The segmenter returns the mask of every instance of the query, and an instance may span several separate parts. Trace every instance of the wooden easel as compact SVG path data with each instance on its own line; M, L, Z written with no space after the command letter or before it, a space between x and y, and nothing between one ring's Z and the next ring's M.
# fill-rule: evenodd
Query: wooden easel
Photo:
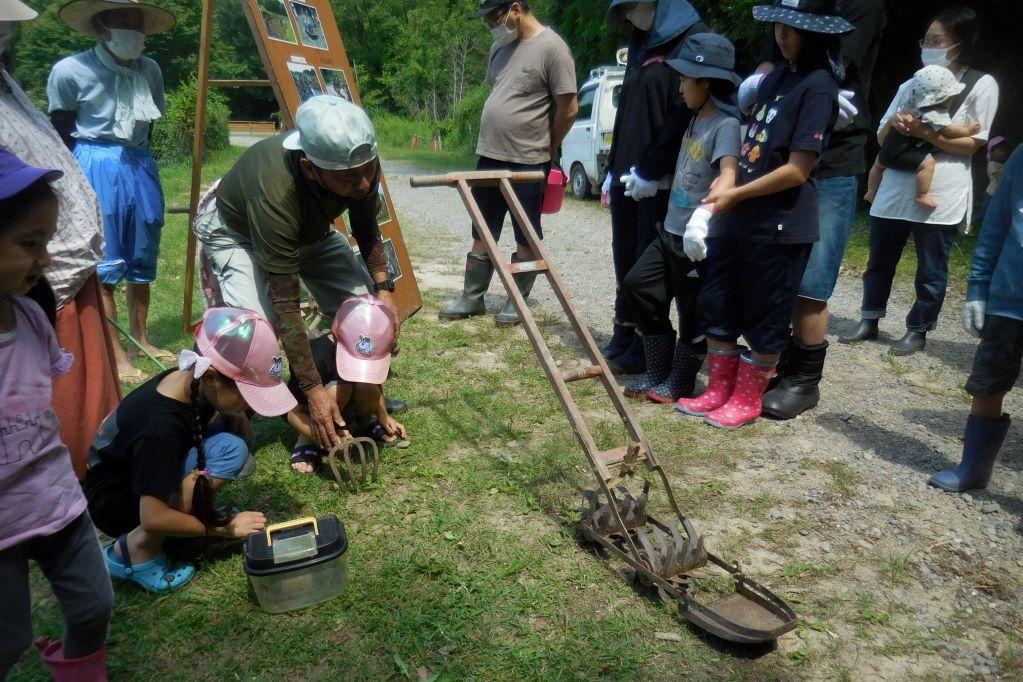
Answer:
M197 253L197 240L191 228L197 216L198 205L202 196L202 168L207 118L206 101L209 88L269 87L273 89L283 114L286 129L293 126L292 116L300 101L292 85L282 86L279 73L274 73L283 54L308 50L304 43L293 47L267 40L260 30L260 19L256 18L249 0L231 0L241 2L268 74L268 79L227 80L210 78L209 69L215 0L201 0L202 8L197 85L197 98L192 156L192 171L188 212L188 232L183 307L183 329L188 334L194 327L194 291ZM386 219L380 222L389 264L401 274L396 279L396 294L400 314L403 319L415 313L422 305L422 300L385 181L381 174L381 181ZM323 46L318 48L333 61L336 55L339 64L329 64L333 71L349 68L342 41L329 6L316 0L299 0L296 4L316 10L314 3L319 4ZM348 82L352 100L360 104L357 83ZM340 218L334 222L337 229L350 238L344 222Z

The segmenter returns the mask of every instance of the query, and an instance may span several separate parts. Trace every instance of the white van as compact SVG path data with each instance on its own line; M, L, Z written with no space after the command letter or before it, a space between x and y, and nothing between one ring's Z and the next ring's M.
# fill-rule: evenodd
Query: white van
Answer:
M624 62L625 51L619 53L619 66L596 67L578 93L579 114L562 144L561 168L570 176L572 194L582 200L599 191L606 173L606 167L613 136L614 123L625 71Z

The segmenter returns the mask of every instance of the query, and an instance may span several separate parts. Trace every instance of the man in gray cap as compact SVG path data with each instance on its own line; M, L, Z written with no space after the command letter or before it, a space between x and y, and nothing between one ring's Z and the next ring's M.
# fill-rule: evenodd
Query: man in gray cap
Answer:
M216 198L196 220L195 231L206 252L226 305L254 310L274 324L294 374L306 395L320 445L326 448L340 442L337 425L343 423L337 404L327 393L314 364L306 329L300 313L300 279L329 318L333 316L344 299L372 291L398 315L377 218L380 171L374 127L363 109L337 96L316 96L300 106L296 114L297 130L259 142L248 149L215 188ZM350 229L363 257L358 258L345 237L330 226L347 209Z

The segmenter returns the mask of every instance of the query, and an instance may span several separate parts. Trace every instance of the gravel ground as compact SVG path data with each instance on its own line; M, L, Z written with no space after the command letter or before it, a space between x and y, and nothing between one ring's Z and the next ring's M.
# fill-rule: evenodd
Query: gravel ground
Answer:
M967 495L946 494L925 485L930 472L958 463L969 402L963 390L976 344L959 326L962 296L950 292L938 329L929 335L927 350L909 358L885 359L886 343L870 343L851 348L834 342L829 352L821 407L791 422L762 421L744 435L725 435L750 455L731 476L731 484L793 502L810 527L800 530L796 550L810 562L877 562L879 557L906 556L909 580L897 593L924 632L935 634L934 645L912 655L861 656L859 646L853 647L856 677L902 678L939 670L941 675L1022 676L1019 635L1023 628L1023 430L1012 428L989 489ZM545 220L546 244L580 311L599 342L610 334L614 288L609 217L596 202L567 200L561 213ZM448 189L410 189L407 178L417 169L398 163L387 165L390 192L410 241L422 287L457 292L469 242L469 220L455 191ZM843 275L831 304L833 336L856 324L861 292L860 279ZM882 323L882 342L900 337L912 292L904 289L892 297L889 318ZM851 472L853 495L837 496L814 474L816 466ZM874 582L868 571L855 580L845 575L823 585L824 595L857 594ZM540 277L532 298L538 306L561 313L550 290ZM506 299L496 277L487 304L497 310ZM1005 411L1019 415L1023 391L1010 393ZM765 523L782 523L794 514L782 504ZM509 222L502 236L502 247L510 254L514 240ZM762 568L777 570L766 556ZM955 636L938 637L945 630L956 630ZM659 409L651 405L637 405L640 410Z

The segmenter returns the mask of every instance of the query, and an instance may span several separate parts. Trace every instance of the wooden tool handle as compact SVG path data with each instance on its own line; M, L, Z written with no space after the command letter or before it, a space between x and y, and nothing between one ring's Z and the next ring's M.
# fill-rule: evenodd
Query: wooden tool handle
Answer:
M516 172L505 170L479 171L455 172L441 175L434 175L414 176L410 178L410 184L412 188L446 186L457 184L461 181L466 181L471 185L478 186L495 185L502 180L506 179L513 183L537 183L546 181L546 174L542 171Z

